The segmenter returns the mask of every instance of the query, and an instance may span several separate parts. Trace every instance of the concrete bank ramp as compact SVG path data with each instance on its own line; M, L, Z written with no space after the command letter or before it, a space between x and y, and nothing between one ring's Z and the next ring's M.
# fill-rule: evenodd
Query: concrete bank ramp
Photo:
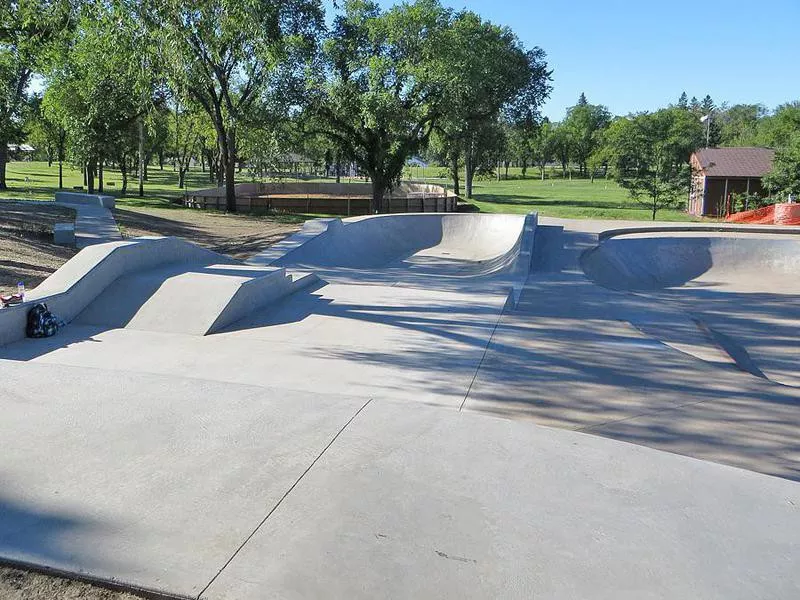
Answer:
M311 274L287 274L283 268L263 268L232 264L194 265L178 264L151 270L129 274L119 278L101 294L73 321L78 324L197 335L211 334L307 284L317 279Z
M586 275L601 286L616 290L649 291L684 286L722 286L744 290L763 289L770 291L788 290L795 291L800 290L800 237L746 234L710 235L683 235L663 237L614 237L603 242L583 255L581 262Z
M446 276L469 277L483 276L513 269L520 258L527 261L525 272L530 261L536 215L442 214L437 213L369 216L343 220L334 219L309 223L299 234L248 260L248 264L298 267L306 269L379 270L386 272L406 271Z

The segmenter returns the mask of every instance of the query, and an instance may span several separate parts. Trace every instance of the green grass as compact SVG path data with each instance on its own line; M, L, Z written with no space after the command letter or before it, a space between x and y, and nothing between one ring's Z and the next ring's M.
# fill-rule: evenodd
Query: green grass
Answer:
M522 179L519 169L509 169L509 180L486 179L475 181L473 202L482 212L503 213L525 213L536 210L543 216L570 218L620 219L650 221L650 210L629 198L626 191L610 180L596 179L593 183L585 179L573 179L549 178L543 181L538 178L538 170L528 169L528 178ZM106 187L105 192L118 197L120 206L175 208L182 207L172 202L184 193L177 186L177 174L166 164L163 171L156 166L149 167L149 181L145 182L145 198L136 196L137 186L136 178L130 178L127 197L120 198L121 175L116 171L107 168L104 181L115 183L113 187ZM45 162L10 162L7 168L8 190L0 191L0 198L53 199L58 184L58 169L56 163L49 168ZM452 186L448 180L436 178L445 171L437 166L424 169L416 168L407 173L434 183ZM207 175L199 170L192 170L187 175L187 188L191 190L212 187ZM84 182L80 170L68 165L64 165L64 188L68 191ZM676 221L701 220L682 210L659 210L657 220ZM247 181L247 175L242 172L240 181Z
M483 179L474 181L472 203L483 212L498 213L525 213L537 210L541 216L582 219L652 220L651 210L629 197L627 192L614 181L598 178L593 182L587 179L574 178L570 180L550 176L542 182L538 169L529 169L526 178L522 179L520 169L509 168L509 180ZM660 221L692 221L703 220L680 209L659 210L656 217ZM425 169L426 180L432 183L445 184L452 189L452 181L430 176L443 174L444 169L429 167ZM413 168L414 176L422 174L422 168Z
M154 206L164 208L181 208L170 201L182 197L183 191L178 188L178 175L166 163L163 171L156 166L151 166L148 170L149 180L144 183L145 195L142 199L137 196L138 184L135 177L129 177L127 196L121 198L122 176L117 170L106 169L104 175L105 185L104 194L116 196L121 204L129 206ZM44 162L12 162L7 165L7 184L9 189L0 191L0 198L12 198L52 200L58 189L58 167L55 163L50 167ZM64 178L64 191L72 191L73 187L83 185L83 177L80 170L65 163L63 172ZM212 187L207 175L198 169L188 172L186 180L188 190Z

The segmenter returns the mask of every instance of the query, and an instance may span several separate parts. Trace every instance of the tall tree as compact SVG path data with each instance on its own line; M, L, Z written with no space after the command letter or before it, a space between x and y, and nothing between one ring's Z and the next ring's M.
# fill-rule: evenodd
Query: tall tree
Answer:
M310 130L325 135L353 162L370 177L372 184L372 212L382 212L384 194L400 177L407 159L427 144L436 121L442 114L445 87L438 58L441 53L450 13L433 0L420 0L412 4L402 4L383 13L375 3L355 1L345 3L344 13L335 18L330 38L325 46L326 80L313 84L318 90L309 110Z
M689 104L688 103L688 98L686 92L682 92L678 100L677 107L683 109L688 109Z
M0 189L6 189L7 144L21 134L21 115L25 102L27 90L34 72L45 63L52 45L70 30L72 10L69 0L6 0L0 4Z
M96 180L99 190L103 192L103 166L107 160L118 153L122 145L131 143L130 129L140 115L140 107L135 93L131 93L132 82L138 78L138 68L129 58L134 55L138 46L136 38L126 20L126 11L122 4L105 2L101 0L87 0L82 4L77 23L79 31L67 50L61 53L48 74L48 88L46 96L52 116L66 132L75 155L85 166L89 191L94 192Z
M539 121L539 108L550 92L550 75L543 51L537 47L527 50L512 31L483 20L475 13L463 11L456 15L448 30L442 51L443 70L447 79L445 115L438 126L444 143L448 146L454 185L457 181L457 160L464 157L466 197L472 198L472 181L480 162L478 155L484 156L490 149L482 146L499 140L493 126L502 111L504 121L514 128L529 133L535 129Z
M235 177L237 138L237 131L258 99L264 94L279 88L288 95L301 89L298 82L309 59L313 55L323 22L320 0L199 0L189 3L184 0L146 0L148 22L152 31L162 35L173 86L183 88L205 110L214 125L225 182L227 211L236 211Z
M777 193L779 197L787 198L790 193L796 197L800 197L800 129L798 129L785 145L777 150L774 161L772 170L764 179L764 183L767 188Z
M757 145L757 141L759 122L766 114L766 109L761 104L738 104L726 109L717 115L716 121L719 126L720 146L744 146Z
M545 168L548 162L552 160L556 151L556 145L555 126L546 118L531 137L529 142L533 160L540 170L540 176L541 180L545 180Z
M584 103L579 102L568 110L566 119L562 124L567 130L571 139L572 152L573 158L577 161L582 175L586 173L587 161L589 157L599 145L601 131L611 122L611 114L605 106L589 104L586 98L582 95Z
M626 189L631 197L651 210L652 220L656 219L657 210L675 205L688 194L691 172L688 162L691 153L700 143L703 134L701 125L694 116L680 109L672 108L650 113L643 113L630 118L620 119L611 124L608 135L613 177Z

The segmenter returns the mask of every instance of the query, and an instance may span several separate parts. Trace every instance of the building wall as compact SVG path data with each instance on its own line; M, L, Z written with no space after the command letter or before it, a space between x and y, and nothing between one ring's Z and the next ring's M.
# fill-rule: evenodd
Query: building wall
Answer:
M705 199L702 214L706 216L724 216L727 210L725 193L726 189L726 178L705 177ZM727 191L728 195L735 194L743 194L747 192L748 188L748 178L727 178ZM749 178L749 193L762 195L763 189L760 178ZM744 209L738 206L732 207L732 212Z

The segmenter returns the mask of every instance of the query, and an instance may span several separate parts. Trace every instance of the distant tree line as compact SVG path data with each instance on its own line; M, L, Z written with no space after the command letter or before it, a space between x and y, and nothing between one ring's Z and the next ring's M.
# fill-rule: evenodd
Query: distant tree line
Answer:
M760 105L716 105L709 94L701 100L682 94L677 102L659 110L616 117L603 105L590 103L583 92L559 123L545 119L533 122L504 120L501 114L483 129L487 149L478 170L501 178L511 164L518 166L524 179L530 166L538 169L538 176L544 180L547 168L557 164L562 178L583 177L593 181L598 176L612 178L629 191L630 196L651 210L654 219L658 210L680 204L688 195L691 173L689 162L692 152L706 146L760 146L776 148L777 152L773 171L765 180L766 187L777 195L800 194L800 101L786 103L771 111ZM427 156L447 166L454 184L458 187L458 167L446 161L449 157L434 137ZM467 189L467 197L471 197L471 189Z
M340 4L331 26L327 28L320 0L17 0L0 6L0 187L5 188L6 144L24 138L45 152L49 163L68 161L83 168L87 190L104 190L104 169L113 166L121 171L123 194L134 177L142 196L151 164L173 163L182 187L189 165L198 161L211 182L226 188L227 210L236 210L234 183L243 167L261 175L288 151L337 165L352 163L372 181L374 211L381 211L384 194L398 182L408 158L423 151L435 135L443 151L467 163L465 182L467 190L487 148L486 133L498 119L530 130L540 124L539 108L550 92L550 75L542 49L525 47L510 29L492 24L471 12L446 9L436 0L418 0L383 10L374 1L348 0ZM31 82L40 77L39 93L31 93Z

